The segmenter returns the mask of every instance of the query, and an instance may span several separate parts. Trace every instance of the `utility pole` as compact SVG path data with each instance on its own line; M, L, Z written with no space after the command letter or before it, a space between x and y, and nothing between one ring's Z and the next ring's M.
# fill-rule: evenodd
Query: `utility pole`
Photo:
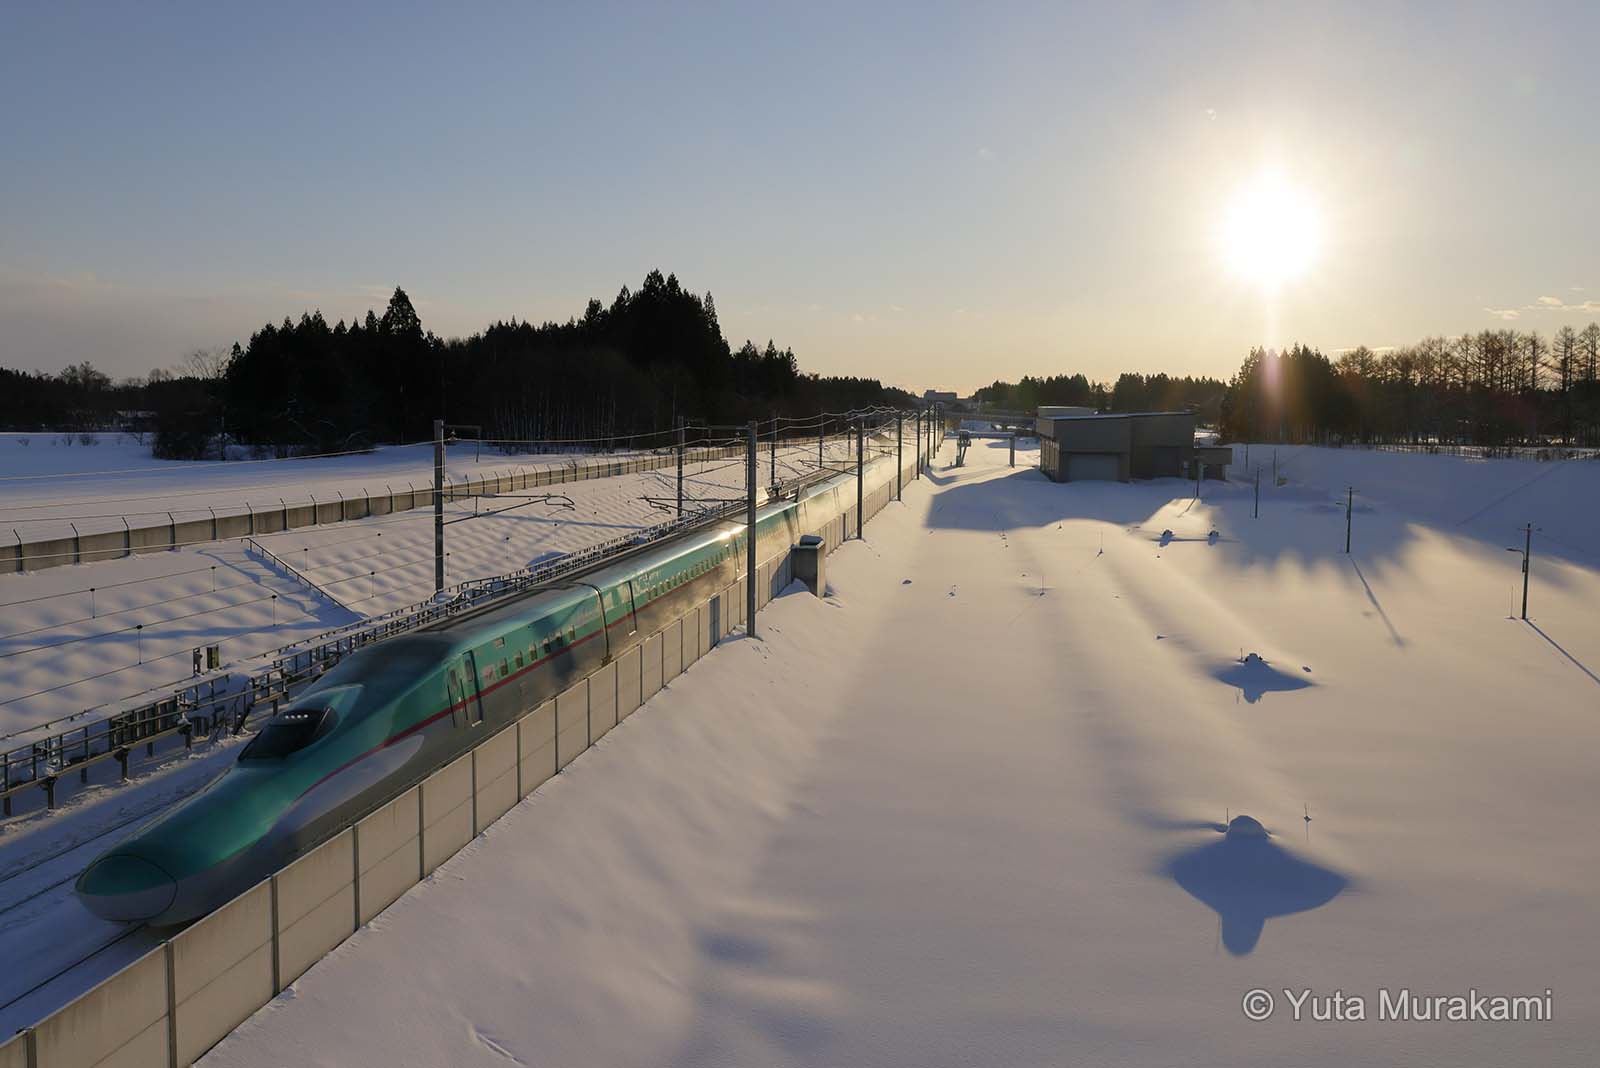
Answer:
M1521 551L1523 556L1522 563L1523 586L1522 593L1521 618L1524 622L1528 619L1527 612L1531 557L1531 535L1534 529L1531 523L1522 528L1525 534L1525 544ZM1518 551L1514 547L1507 551Z
M856 509L857 527L857 539L861 540L863 536L863 486L864 464L864 431L862 418L858 417L856 421L857 453L857 505Z
M677 420L678 438L676 450L677 471L677 516L681 519L684 513L684 482L685 422L683 417L679 416Z
M757 552L756 548L757 520L757 451L758 423L752 418L748 427L747 462L747 540L746 613L747 635L752 638L756 637L756 612Z
M914 478L920 479L922 464L922 439L923 413L919 410L915 414L916 436L916 458Z
M896 492L896 500L900 502L903 489L903 442L902 423L903 417L901 412L897 411L896 416L897 449Z
M1347 487L1347 525L1345 553L1349 554L1351 550L1351 532L1353 508L1353 487Z
M433 489L434 523L435 593L443 591L445 585L444 518L443 484L444 480L444 423L442 418L434 420L434 484Z

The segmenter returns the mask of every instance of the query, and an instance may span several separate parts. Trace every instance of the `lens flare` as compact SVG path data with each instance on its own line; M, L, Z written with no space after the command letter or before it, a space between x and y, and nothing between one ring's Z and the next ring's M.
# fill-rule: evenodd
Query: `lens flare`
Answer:
M1227 264L1238 276L1263 288L1274 289L1303 277L1313 265L1322 245L1322 229L1318 207L1308 194L1277 173L1267 173L1239 190L1228 205L1221 228L1220 241Z

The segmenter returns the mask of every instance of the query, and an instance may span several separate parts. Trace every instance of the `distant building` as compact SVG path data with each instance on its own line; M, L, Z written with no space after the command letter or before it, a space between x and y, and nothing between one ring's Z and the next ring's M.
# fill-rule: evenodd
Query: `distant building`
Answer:
M940 391L931 389L924 392L923 398L926 403L933 404L953 405L960 399L955 391Z
M1056 482L1092 480L1129 481L1134 478L1193 477L1195 462L1203 465L1205 477L1225 478L1227 464L1231 461L1231 448L1197 448L1194 441L1195 424L1192 412L1164 412L1097 414L1072 409L1040 408L1036 424L1040 438L1040 469Z

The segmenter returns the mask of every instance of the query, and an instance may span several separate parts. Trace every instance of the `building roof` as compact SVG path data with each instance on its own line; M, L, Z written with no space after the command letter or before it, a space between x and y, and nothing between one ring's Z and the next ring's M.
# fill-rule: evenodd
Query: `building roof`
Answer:
M1164 416L1193 416L1194 412L1184 411L1149 411L1142 412L1105 413L1087 414L1038 415L1038 418L1057 420L1104 420Z

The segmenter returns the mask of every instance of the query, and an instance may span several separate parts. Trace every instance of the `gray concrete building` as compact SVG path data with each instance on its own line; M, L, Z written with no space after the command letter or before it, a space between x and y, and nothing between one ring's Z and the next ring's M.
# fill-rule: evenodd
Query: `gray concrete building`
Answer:
M1204 463L1208 477L1222 477L1232 450L1211 448L1200 458L1194 443L1195 418L1191 412L1165 412L1097 414L1061 414L1041 408L1037 421L1041 470L1055 481L1107 480L1128 481L1134 478L1191 477L1197 457Z

